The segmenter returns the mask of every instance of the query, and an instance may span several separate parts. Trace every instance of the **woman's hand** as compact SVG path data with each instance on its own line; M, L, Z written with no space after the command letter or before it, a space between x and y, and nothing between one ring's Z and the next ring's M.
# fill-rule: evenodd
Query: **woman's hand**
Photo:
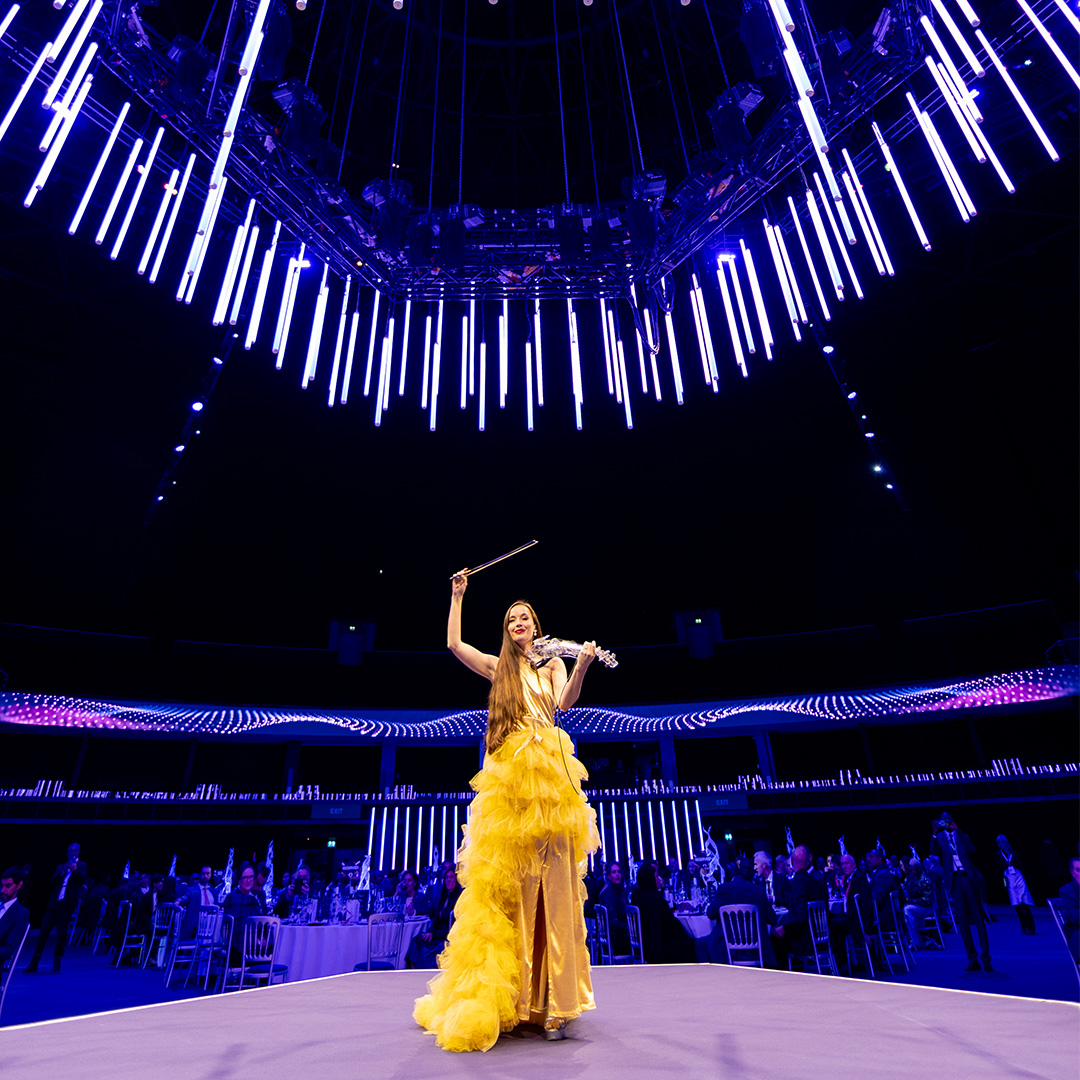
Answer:
M465 569L456 573L452 578L452 599L460 599L463 595L467 587L467 578Z
M595 641L585 641L575 664L580 665L583 671L587 670L588 666L595 660L597 653L597 647Z

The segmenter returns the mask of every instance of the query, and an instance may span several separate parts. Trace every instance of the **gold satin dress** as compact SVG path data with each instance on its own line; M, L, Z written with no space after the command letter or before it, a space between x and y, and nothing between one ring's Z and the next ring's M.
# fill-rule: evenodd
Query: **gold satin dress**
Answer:
M485 755L483 769L470 782L476 794L458 858L458 875L464 887L446 945L438 960L440 972L430 983L428 994L417 1000L413 1016L448 1051L486 1050L519 1023L574 1019L594 1006L583 912L587 855L599 846L595 815L580 788L588 773L576 758L569 735L553 724L554 700L549 680L525 663L521 671L527 713L498 749Z

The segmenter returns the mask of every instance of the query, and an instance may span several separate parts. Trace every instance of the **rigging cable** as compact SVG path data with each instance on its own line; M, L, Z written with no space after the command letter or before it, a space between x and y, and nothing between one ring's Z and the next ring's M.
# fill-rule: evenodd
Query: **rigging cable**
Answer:
M577 18L584 92L586 125L588 130L590 147L590 155L594 180L595 195L598 211L600 200L593 131L591 123L591 114L587 74L584 53L584 46L579 7L575 6L575 11Z
M430 161L429 180L428 215L432 213L432 202L436 139L439 92L439 81L441 61L442 28L443 22L443 0L440 0L439 11L438 37L436 55L435 84L435 91L433 109L431 157Z
M668 7L669 18L672 28L676 54L677 68L681 72L689 108L690 116L694 132L695 145L700 153L702 147L701 140L696 121L696 114L693 105L693 98L690 92L684 64L682 59L681 50L678 41L678 33L672 8Z
M644 162L639 131L637 123L624 46L618 17L617 4L612 4L613 26L616 32L618 44L622 58L622 71L625 79L630 115L632 120L641 171L644 171Z
M731 86L724 63L709 10L708 0L704 1L703 6L708 24L723 76L726 89L730 90Z
M459 152L458 195L458 204L461 205L463 201L463 160L465 116L466 66L467 44L467 22L468 6L466 2L463 6L462 58L461 102L460 109Z
M332 137L338 104L340 97L340 91L351 28L352 19L354 8L350 6L348 19L344 37L344 42L334 98L334 103L331 112L328 131Z
M347 117L345 133L338 167L337 180L340 183L354 108L356 91L359 79L359 73L367 32L371 8L371 0L369 0L364 23L354 76L354 80Z
M565 117L561 71L561 60L559 42L559 36L557 20L557 0L552 0L557 73L558 92L564 174L565 196L565 205L570 206L570 194L566 140Z
M691 171L682 126L671 80L669 68L658 22L656 16L654 0L650 0L650 7L657 34L657 38L670 96L681 148L687 173Z
M305 77L305 86L308 86L313 65L314 59L326 9L326 0L323 0L323 2L317 24L315 36L312 46L307 71Z
M396 108L394 130L391 152L391 170L390 179L393 179L393 170L396 165L399 146L400 120L403 97L403 90L408 61L411 41L412 18L406 15L406 27Z

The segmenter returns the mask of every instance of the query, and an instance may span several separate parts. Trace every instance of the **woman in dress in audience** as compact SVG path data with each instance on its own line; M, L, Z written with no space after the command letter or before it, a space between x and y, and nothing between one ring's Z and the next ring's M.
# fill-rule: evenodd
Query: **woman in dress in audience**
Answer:
M488 1050L502 1034L523 1023L539 1025L549 1039L565 1038L566 1023L594 1006L584 926L582 877L589 852L599 846L595 816L580 788L587 776L566 733L553 724L554 709L569 709L578 698L585 672L596 656L595 642L585 642L569 678L561 658L534 665L527 657L529 646L541 631L534 609L522 600L513 604L503 618L500 656L479 651L461 639L461 604L468 581L464 571L453 577L447 645L461 663L491 681L484 765L471 784L477 793L457 863L463 890L445 948L437 961L442 972L429 984L429 993L417 1001L413 1016L446 1050Z
M621 863L613 861L609 864L605 884L596 903L607 910L610 944L613 955L618 956L630 955L630 944L628 918L626 910L626 894Z
M225 898L223 908L224 914L232 916L233 920L231 957L234 965L239 963L243 950L245 924L249 918L262 916L262 909L254 892L255 870L251 863L245 863L241 868L237 885Z
M633 904L639 911L641 924L643 956L646 963L693 963L696 958L694 942L681 923L672 912L661 892L661 882L654 864L646 862L638 869L637 886L633 894Z
M437 958L445 946L452 921L455 905L462 892L461 886L458 882L455 868L451 866L445 870L441 895L436 905L431 912L431 928L412 939L406 959L406 967L430 969L437 966Z

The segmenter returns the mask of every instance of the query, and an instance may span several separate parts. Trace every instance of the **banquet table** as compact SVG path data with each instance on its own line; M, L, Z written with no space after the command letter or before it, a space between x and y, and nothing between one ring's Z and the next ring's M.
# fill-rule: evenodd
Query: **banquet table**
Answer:
M288 966L288 981L293 982L349 972L359 963L366 963L368 956L368 927L366 923L351 925L281 925L275 963ZM426 916L405 920L396 966L403 969L406 954L413 937L431 927Z
M711 933L714 923L704 914L675 913L678 920L692 937L697 938L707 937Z

